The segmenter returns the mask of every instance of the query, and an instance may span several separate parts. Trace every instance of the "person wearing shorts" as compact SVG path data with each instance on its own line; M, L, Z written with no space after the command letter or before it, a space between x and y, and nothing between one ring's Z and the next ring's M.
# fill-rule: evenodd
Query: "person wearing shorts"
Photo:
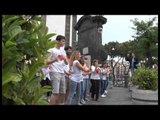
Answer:
M50 70L51 70L50 74L52 89L52 93L50 103L52 105L61 105L65 103L65 97L66 89L65 76L64 69L63 67L68 64L68 61L66 59L66 53L64 49L65 41L65 37L61 35L59 35L56 37L57 43L54 48L48 50L48 53L49 51L51 55L48 57L47 62L48 64L52 64L50 66Z

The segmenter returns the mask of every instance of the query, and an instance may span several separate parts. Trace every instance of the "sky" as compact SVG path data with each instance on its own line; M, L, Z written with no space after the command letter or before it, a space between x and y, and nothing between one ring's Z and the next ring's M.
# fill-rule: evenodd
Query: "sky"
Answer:
M116 41L120 43L131 40L133 40L132 36L135 34L135 31L131 28L134 27L133 23L129 20L135 20L133 19L138 18L139 21L144 20L144 21L148 21L150 19L154 17L157 17L158 18L158 16L148 15L108 15L107 17L107 15L103 17L107 18L107 22L104 26L103 24L102 42L103 46L106 42L107 43L111 41ZM158 21L158 19L156 20Z
M64 35L65 29L65 15L47 15L46 21L46 25L49 29L48 32L51 33L55 33Z
M131 40L133 40L132 36L133 36L135 32L133 32L135 31L131 28L134 27L132 22L129 20L134 20L136 17L140 22L141 20L145 21L149 21L147 20L154 18L152 17L157 17L157 23L158 21L158 15L104 15L103 17L107 18L107 20L106 24L103 25L102 38L102 45L107 44L109 42L116 42L116 41L120 43ZM48 26L49 30L48 32L50 33L54 33L58 34L65 35L65 15L48 15L47 18L46 25ZM78 15L77 18L77 22L82 16L82 15ZM55 36L51 39L55 39L56 36ZM115 58L116 62L118 59L119 58ZM110 59L110 57L107 58Z
M103 17L107 18L107 20L106 24L103 25L102 38L102 45L107 44L107 43L112 41L121 43L126 41L133 40L132 36L133 36L135 32L133 32L135 31L131 28L134 27L132 22L129 20L134 20L136 17L140 22L141 20L148 21L150 19L154 18L152 17L157 17L157 23L158 21L158 15L104 15ZM48 15L46 25L47 25L49 29L49 33L53 33L65 35L64 33L65 31L65 15ZM77 22L82 16L82 15L78 15L77 18Z

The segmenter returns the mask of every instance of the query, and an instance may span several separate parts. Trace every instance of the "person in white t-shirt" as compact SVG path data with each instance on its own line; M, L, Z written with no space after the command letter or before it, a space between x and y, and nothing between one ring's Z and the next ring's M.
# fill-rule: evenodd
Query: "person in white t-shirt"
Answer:
M81 95L82 96L81 101L82 104L85 104L86 101L90 101L89 100L87 97L88 86L89 80L89 74L90 76L91 72L83 72L85 71L82 72L83 78L83 82L82 89L83 87ZM86 68L84 69L89 69L89 67L87 63L87 59L88 60L84 55L82 58L82 59L84 63L84 65L82 65Z
M91 91L91 96L92 100L100 101L99 100L99 91L100 87L99 89L100 85L100 81L101 77L100 79L101 71L101 70L98 64L98 60L96 58L95 60L94 58L93 63L91 67L91 76L90 77L92 86L91 84L91 86L90 93Z
M51 64L50 67L51 73L50 71L50 76L52 88L52 94L50 104L56 105L54 104L60 104L60 105L65 103L65 99L66 87L65 79L64 66L68 64L68 61L66 59L66 53L64 49L65 41L65 37L61 35L58 35L56 38L57 42L56 46L53 48L48 50L51 54L51 55L47 60L47 64Z
M108 75L107 71L107 67L106 69L107 64L103 64L103 67L101 69L102 74L101 87L101 97L106 97L105 92L107 84L107 73Z
M49 76L50 68L49 67L51 66L47 65L45 66L41 69L44 75L44 77L40 82L40 83L42 87L47 85L51 86L50 75ZM50 102L50 100L51 92L47 92L47 101Z
M68 93L69 95L69 91L70 87L69 89L70 85L70 81L69 77L71 73L69 66L70 65L68 64L64 66L65 75L66 85L66 89L65 102L67 101ZM69 64L71 54L72 54L72 47L70 46L65 46L64 50L65 50L67 56L66 57Z
M70 81L71 79L70 84L70 86L69 95L67 99L67 104L70 105L72 104L72 100L75 93L76 93L76 103L77 105L81 105L80 101L81 95L80 97L81 93L81 86L80 81L82 78L82 71L90 72L89 71L89 69L85 69L80 63L79 60L81 55L79 51L74 51L71 56L70 59L70 64L69 62L70 66L70 70L71 68L72 74L70 76Z

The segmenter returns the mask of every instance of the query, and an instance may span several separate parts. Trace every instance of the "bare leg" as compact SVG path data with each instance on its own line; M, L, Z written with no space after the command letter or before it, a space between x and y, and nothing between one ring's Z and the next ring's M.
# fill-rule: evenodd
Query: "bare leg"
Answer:
M67 94L61 94L60 92L59 96L59 100L57 101L61 104L65 104L65 95Z
M56 105L58 103L58 99L59 95L57 94L52 94L51 97L50 101L50 105Z

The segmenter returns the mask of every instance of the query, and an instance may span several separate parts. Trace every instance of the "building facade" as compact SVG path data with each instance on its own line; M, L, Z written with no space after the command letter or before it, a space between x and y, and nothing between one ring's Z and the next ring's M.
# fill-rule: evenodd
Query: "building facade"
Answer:
M75 48L76 50L76 47L77 42L76 41L77 37L76 30L74 28L75 24L76 26L77 20L77 15L42 15L42 18L43 20L46 24L49 29L49 33L56 33L56 35L64 35L66 37L65 46L72 46L74 50ZM51 39L55 40L56 36L55 36Z
M76 26L77 20L77 15L66 15L65 18L65 35L66 39L65 42L66 40L65 46L72 46L73 49L76 49L77 42L76 37L77 36L76 31L74 28L75 24Z

